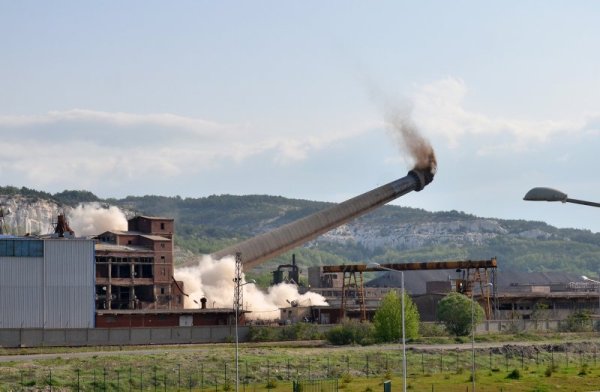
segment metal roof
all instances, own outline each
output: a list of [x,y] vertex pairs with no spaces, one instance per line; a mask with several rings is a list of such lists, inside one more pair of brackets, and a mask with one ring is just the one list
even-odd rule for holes
[[141,234],[141,233],[134,231],[126,231],[118,230],[110,229],[112,230],[108,230],[97,235],[98,236],[108,233],[119,235],[128,235],[126,234],[133,235],[137,235]]
[[174,218],[170,218],[153,216],[138,215],[130,219],[131,220],[138,218],[142,218],[152,220],[161,220],[170,221],[174,221]]
[[[223,313],[227,314],[236,312],[231,308],[213,308],[199,309],[195,309],[132,309],[110,310],[96,310],[96,314],[101,315],[144,315],[167,314],[178,314],[182,315],[191,314],[206,314]],[[244,310],[240,310],[240,313],[251,313],[250,311]]]
[[138,236],[150,239],[156,241],[170,241],[170,239],[159,235],[152,235],[150,234],[137,231],[124,231],[114,230],[110,230],[102,233],[94,237],[98,238],[107,233],[118,235],[123,235]]
[[[578,274],[554,271],[548,272],[498,271],[496,277],[496,284],[498,292],[517,291],[519,287],[528,286],[543,286],[564,285],[565,287],[572,282],[581,282],[582,280]],[[412,295],[417,295],[426,293],[426,283],[429,281],[445,281],[461,277],[455,270],[423,270],[419,271],[404,271],[404,281],[407,292]],[[365,283],[365,287],[401,287],[400,272],[384,271],[378,277]]]
[[499,293],[497,297],[507,299],[512,298],[516,299],[535,298],[548,298],[568,299],[581,298],[585,299],[588,298],[592,298],[596,301],[598,301],[598,293],[596,292],[583,291],[577,292],[571,291],[567,292],[563,291],[555,292],[509,292],[503,291]]
[[130,245],[118,245],[110,243],[100,242],[95,244],[95,250],[98,251],[122,252],[132,252],[141,253],[139,252],[148,253],[152,253],[154,252],[150,249],[143,247],[134,246]]
[[145,238],[155,241],[170,241],[170,239],[162,236],[157,235],[141,234],[138,236]]

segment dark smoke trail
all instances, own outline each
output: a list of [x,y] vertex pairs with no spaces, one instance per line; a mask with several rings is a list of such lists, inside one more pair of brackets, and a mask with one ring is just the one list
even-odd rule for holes
[[428,169],[435,174],[437,167],[437,163],[434,151],[429,141],[421,135],[416,125],[412,120],[408,112],[403,113],[399,110],[387,110],[385,120],[389,128],[401,151],[408,153],[414,161],[414,169]]

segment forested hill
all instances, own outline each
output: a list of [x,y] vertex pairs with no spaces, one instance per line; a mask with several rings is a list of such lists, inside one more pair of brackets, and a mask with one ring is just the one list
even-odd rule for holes
[[[600,266],[600,233],[573,229],[558,229],[542,222],[483,218],[455,211],[433,213],[424,210],[393,206],[385,206],[328,233],[294,251],[301,266],[373,261],[383,263],[410,261],[481,259],[497,257],[500,269],[531,271],[561,270],[584,274],[596,275]],[[260,195],[234,196],[228,195],[192,198],[148,196],[101,200],[88,191],[66,191],[52,195],[24,188],[0,187],[0,195],[4,201],[27,192],[29,198],[67,205],[74,205],[79,202],[97,201],[122,207],[131,213],[172,217],[176,219],[176,245],[187,252],[187,257],[215,251],[228,245],[292,221],[328,206],[327,203]],[[257,268],[271,270],[275,264],[289,263],[290,253]],[[186,256],[186,252],[178,252],[180,262]]]
[[[304,267],[309,265],[375,261],[380,263],[458,259],[487,259],[496,256],[501,268],[528,271],[560,270],[595,275],[600,267],[600,233],[573,229],[558,229],[542,222],[483,218],[455,211],[433,213],[424,210],[394,206],[385,206],[330,232],[294,251]],[[329,203],[289,199],[281,197],[252,195],[246,196],[221,195],[195,199],[169,198],[152,196],[134,197],[110,201],[120,206],[149,214],[171,216],[176,219],[179,244],[195,253],[209,253],[235,242],[282,225],[326,207]],[[289,254],[269,264],[268,269],[276,264],[289,262]]]

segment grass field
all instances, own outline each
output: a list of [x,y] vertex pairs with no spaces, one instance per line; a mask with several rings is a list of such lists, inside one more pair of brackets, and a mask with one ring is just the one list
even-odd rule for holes
[[[57,357],[47,359],[31,359],[15,356],[15,360],[0,363],[0,390],[35,390],[142,391],[231,391],[235,390],[235,352],[232,344],[186,346],[144,347],[137,350],[119,351],[117,347],[107,351],[90,352],[62,349],[65,353],[57,353],[58,349],[47,350]],[[308,345],[241,344],[239,366],[241,391],[292,391],[292,380],[334,379],[341,390],[363,392],[383,390],[383,380],[392,380],[392,390],[402,390],[402,357],[398,345],[335,347],[313,343]],[[596,356],[597,340],[592,339],[565,344],[550,342],[537,346],[506,345],[501,347],[477,348],[476,353],[476,377],[477,391],[587,391],[600,390],[600,355]],[[415,346],[407,352],[408,388],[415,391],[471,391],[471,351],[467,345],[461,349],[429,348],[425,349]],[[317,390],[327,392],[331,390],[323,387]],[[23,354],[22,350],[10,353]]]

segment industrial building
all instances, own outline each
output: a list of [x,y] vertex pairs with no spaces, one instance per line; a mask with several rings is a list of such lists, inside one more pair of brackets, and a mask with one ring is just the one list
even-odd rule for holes
[[[199,309],[183,309],[183,283],[173,279],[173,248],[174,220],[168,218],[140,216],[128,219],[128,231],[107,231],[92,238],[77,238],[64,217],[60,214],[56,223],[55,233],[36,237],[0,236],[0,328],[32,328],[55,329],[140,327],[224,325],[233,324],[234,309],[206,309],[206,299],[199,305]],[[244,321],[244,312],[240,313],[240,323]]]
[[0,236],[0,328],[92,328],[94,324],[94,287],[95,283],[94,272],[94,241],[88,239],[44,238]]
[[[597,286],[588,282],[584,282],[577,274],[558,272],[530,272],[502,271],[497,274],[494,293],[493,319],[510,320],[516,319],[531,320],[538,318],[561,320],[578,311],[587,310],[593,313],[598,313],[599,307],[599,300]],[[459,273],[455,271],[415,271],[405,273],[405,284],[407,291],[412,297],[420,312],[423,321],[436,321],[437,303],[452,289],[451,282]],[[399,287],[400,282],[398,274],[385,272],[379,277],[367,283],[368,287]],[[478,290],[474,298],[480,299]]]
[[[421,291],[434,292],[442,297],[452,290],[468,295],[474,292],[476,298],[483,307],[488,320],[493,318],[493,305],[495,301],[494,291],[490,288],[495,287],[497,263],[496,258],[486,260],[475,260],[381,264],[357,264],[309,267],[309,284],[312,291],[317,292],[324,296],[330,305],[339,309],[339,316],[332,318],[332,311],[319,312],[319,321],[337,319],[358,314],[358,318],[363,321],[372,319],[381,299],[391,290],[400,292],[400,270],[405,275],[410,283],[405,285],[407,293],[413,296],[421,314],[428,318],[435,319],[435,312],[420,306],[422,304],[414,298],[415,291],[413,276],[421,272],[430,271],[450,271],[459,275],[442,280],[432,280],[424,282],[417,288]],[[363,280],[363,273],[381,271],[389,270],[385,274],[365,284]]]
[[[171,310],[167,309],[149,310],[96,310],[96,328],[133,328],[156,327],[179,327],[208,326],[229,325],[233,324],[235,314],[231,308],[213,308],[209,309],[204,308],[200,309],[175,309]],[[240,326],[245,323],[245,312],[241,312],[239,322]]]
[[[128,220],[128,231],[110,230],[96,236],[95,255],[95,289],[96,327],[102,328],[171,327],[183,326],[228,325],[233,323],[234,312],[232,308],[222,309],[206,309],[206,298],[200,305],[199,309],[183,309],[185,293],[183,283],[174,279],[174,257],[173,252],[174,220],[170,218],[142,216],[137,216]],[[244,312],[240,312],[240,324],[244,321]]]
[[95,237],[98,241],[96,245],[96,309],[110,310],[117,309],[183,309],[183,283],[173,281],[173,248],[174,220],[169,218],[137,216],[128,220],[128,231],[107,231]]
[[[562,320],[577,311],[588,311],[593,314],[600,315],[600,293],[596,284],[584,281],[579,275],[560,272],[532,272],[528,273],[508,271],[493,274],[493,278],[489,279],[491,295],[487,299],[485,289],[481,291],[481,285],[474,285],[475,290],[465,292],[461,285],[469,286],[465,268],[459,269],[436,269],[404,270],[405,288],[419,310],[421,321],[437,321],[437,305],[450,291],[461,291],[473,296],[485,309],[488,299],[491,306],[489,319],[504,320]],[[322,266],[308,268],[310,290],[324,295],[331,306],[328,310],[322,307],[306,305],[281,309],[282,321],[295,322],[309,319],[319,323],[336,322],[345,314],[349,318],[361,319],[359,292],[353,283],[349,290],[344,288],[344,282],[348,283],[347,272],[333,272],[350,266]],[[400,274],[394,271],[384,271],[375,278],[365,283],[362,292],[366,319],[371,319],[378,305],[379,300],[390,290],[400,291],[401,283]],[[343,298],[346,293],[350,295],[343,307]],[[358,264],[358,269],[366,269],[365,265]],[[477,278],[477,273],[470,276]]]
[[[123,327],[140,325],[188,327],[201,322],[211,313],[217,323],[236,324],[243,323],[244,317],[241,283],[241,267],[250,268],[304,243],[333,228],[383,205],[392,200],[412,191],[420,191],[434,179],[435,163],[430,156],[429,167],[416,167],[404,177],[339,204],[213,254],[214,259],[236,255],[236,285],[233,309],[226,309],[222,312],[211,309],[183,310],[184,287],[173,279],[173,219],[139,216],[129,220],[127,231],[110,230],[95,236],[96,246],[92,240],[66,239],[75,235],[65,222],[57,227],[59,240],[49,239],[43,241],[60,241],[62,254],[67,254],[74,241],[87,241],[89,254],[83,255],[69,255],[73,260],[60,266],[58,260],[45,260],[55,256],[51,245],[42,244],[43,251],[26,255],[27,263],[20,264],[13,250],[2,265],[0,286],[12,293],[8,296],[2,295],[2,316],[5,323],[0,327],[33,328],[67,328],[86,327],[91,330],[96,325]],[[10,330],[0,336],[8,342],[23,341],[20,334],[16,335]],[[42,294],[26,296],[26,300],[17,300],[17,294],[25,292],[31,287]],[[24,309],[29,313],[29,303],[34,304],[31,315],[15,319],[11,317]],[[24,264],[34,264],[35,278],[30,282]],[[81,272],[74,280],[70,270]],[[79,309],[68,305],[71,301],[76,302]],[[11,281],[15,269],[18,280]],[[68,318],[60,318],[64,312]],[[71,290],[73,286],[81,291]]]

